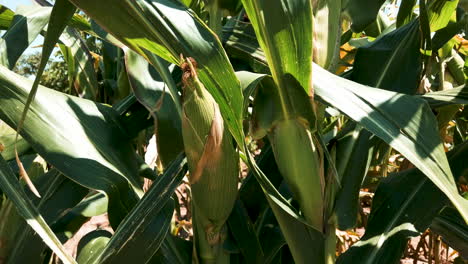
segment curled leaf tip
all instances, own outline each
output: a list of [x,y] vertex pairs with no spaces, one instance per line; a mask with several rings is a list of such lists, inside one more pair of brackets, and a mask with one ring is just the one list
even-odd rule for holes
[[27,173],[20,159],[19,158],[17,150],[15,148],[15,155],[17,164],[19,169],[20,177],[21,178],[23,178],[30,189],[38,198],[41,198],[41,196],[39,192],[35,186],[34,185]]

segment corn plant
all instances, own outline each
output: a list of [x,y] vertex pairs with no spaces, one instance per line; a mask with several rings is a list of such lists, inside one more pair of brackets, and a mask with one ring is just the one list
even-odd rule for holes
[[[468,52],[465,39],[467,20],[462,0],[401,0],[396,14],[388,14],[397,1],[342,0],[57,0],[52,4],[45,0],[36,0],[37,6],[23,6],[14,11],[2,6],[0,10],[0,29],[5,31],[0,42],[0,188],[4,195],[0,209],[0,259],[6,263],[100,263],[397,263],[410,239],[431,228],[463,257],[467,258],[468,216],[466,165],[468,126],[465,108]],[[361,188],[376,190],[362,239],[343,252],[337,250],[337,230],[349,230],[363,224],[359,217]],[[39,84],[54,49],[59,50],[66,66],[69,87],[56,91]],[[42,56],[33,80],[12,72],[26,49],[40,34],[44,37]],[[91,216],[107,214],[111,230],[93,230],[79,240],[75,253],[64,247]],[[194,235],[184,240],[180,234],[180,202],[177,194],[182,187],[188,189],[190,220]]]

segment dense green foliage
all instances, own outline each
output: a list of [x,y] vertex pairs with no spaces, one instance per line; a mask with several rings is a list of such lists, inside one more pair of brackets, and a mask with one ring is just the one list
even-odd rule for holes
[[[0,263],[53,263],[58,259],[67,263],[398,263],[409,240],[430,228],[463,257],[468,257],[467,157],[468,152],[467,91],[465,87],[468,72],[467,19],[462,0],[402,0],[399,9],[392,9],[397,1],[351,0],[58,0],[51,3],[39,0],[40,6],[21,7],[14,11],[0,5],[0,30],[6,30],[0,41],[0,188],[5,195],[0,208]],[[350,230],[358,226],[366,228],[363,238],[344,252],[338,251],[337,230]],[[91,231],[83,237],[78,236],[90,218],[107,214],[111,229]],[[360,197],[363,189],[374,192],[369,219],[361,219]],[[22,55],[39,33],[45,36],[41,54]],[[68,242],[76,240],[76,253],[70,251]],[[189,237],[181,231],[187,225]]]

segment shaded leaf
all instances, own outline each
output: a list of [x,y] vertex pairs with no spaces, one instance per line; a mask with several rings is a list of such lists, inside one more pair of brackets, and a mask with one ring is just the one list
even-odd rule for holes
[[17,179],[4,159],[0,155],[0,186],[2,190],[15,205],[19,213],[27,222],[41,237],[44,241],[60,258],[65,263],[75,263],[74,259],[67,253],[60,242],[42,217],[37,209],[26,196],[22,188]]
[[[346,16],[350,19],[352,23],[351,27],[352,31],[357,32],[361,32],[364,28],[370,24],[375,20],[380,9],[383,4],[384,4],[385,0],[349,0],[345,6],[343,7],[343,11]],[[363,10],[367,10],[364,13]]]
[[[128,138],[123,135],[119,127],[117,115],[112,108],[83,99],[70,96],[40,86],[35,99],[31,105],[31,110],[26,120],[21,134],[41,156],[68,177],[88,188],[105,192],[109,197],[109,211],[111,224],[116,227],[122,218],[127,214],[137,201],[142,192],[139,181],[137,164],[134,152]],[[4,67],[0,67],[0,102],[2,106],[0,110],[0,118],[15,129],[31,86],[30,81],[11,72]]]
[[[164,167],[168,166],[171,161],[183,150],[182,132],[181,123],[181,108],[179,100],[175,101],[169,92],[166,83],[161,80],[161,76],[157,73],[154,67],[146,61],[143,57],[128,49],[125,54],[126,67],[128,72],[131,87],[138,101],[145,106],[154,119],[158,153]],[[179,99],[177,93],[175,98]],[[166,71],[169,72],[166,64]],[[153,59],[158,60],[158,58]]]
[[[365,234],[361,240],[340,256],[337,263],[353,263],[357,257],[364,263],[394,263],[399,261],[407,244],[409,237],[417,236],[426,230],[442,208],[449,203],[447,198],[419,169],[414,168],[392,175],[382,180],[375,194]],[[457,178],[465,174],[465,159],[468,148],[468,144],[462,144],[449,153],[450,166]]]
[[99,256],[89,263],[104,263],[129,262],[144,263],[148,262],[158,249],[169,231],[174,208],[174,202],[171,197],[177,187],[180,183],[187,172],[186,161],[181,153],[171,164],[162,175],[157,178],[143,198],[129,214],[124,220]]
[[416,20],[408,24],[379,38],[368,45],[358,48],[351,76],[352,80],[359,83],[383,89],[402,93],[415,94],[419,84],[422,59],[421,61],[420,45],[421,41],[419,26],[419,22]]
[[466,224],[462,218],[456,210],[450,207],[446,207],[433,221],[430,227],[432,231],[442,236],[443,241],[449,246],[459,252],[464,259],[468,258],[468,244],[466,243],[468,240],[468,228]]

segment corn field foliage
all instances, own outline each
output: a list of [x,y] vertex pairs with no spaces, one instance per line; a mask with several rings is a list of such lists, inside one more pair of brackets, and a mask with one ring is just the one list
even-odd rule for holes
[[[37,4],[12,10],[0,5],[0,141],[0,188],[3,196],[0,209],[0,263],[385,263],[399,263],[411,238],[432,230],[462,258],[468,258],[468,112],[464,106],[468,101],[468,91],[465,87],[468,72],[467,5],[465,0],[127,0],[36,0]],[[18,61],[24,61],[23,53],[39,35],[43,36],[42,54],[27,78],[19,74]],[[357,242],[342,250],[338,234],[364,226],[365,232]],[[77,235],[96,216],[108,217],[109,227]],[[367,219],[362,216],[362,196],[370,193],[372,205]],[[51,89],[39,84],[43,78],[62,81]],[[49,64],[59,58],[61,69],[52,72]]]

